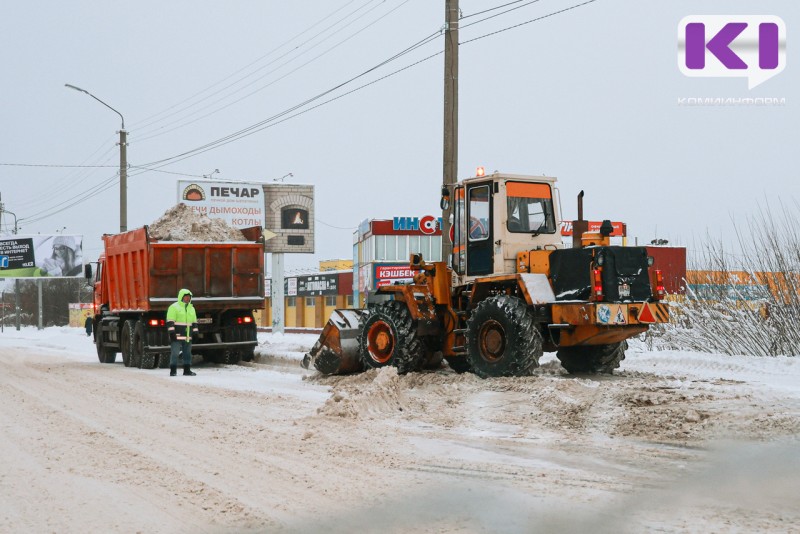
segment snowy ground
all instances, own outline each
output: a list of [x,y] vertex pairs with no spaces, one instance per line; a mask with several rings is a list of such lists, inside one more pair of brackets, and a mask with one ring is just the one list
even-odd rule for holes
[[644,352],[633,345],[616,376],[567,376],[553,355],[545,354],[535,377],[485,380],[444,370],[398,376],[391,368],[345,377],[322,377],[298,364],[317,336],[310,334],[260,334],[256,362],[237,366],[198,364],[196,377],[169,377],[166,370],[146,371],[98,363],[93,344],[80,329],[62,328],[6,330],[0,336],[0,457],[0,531],[107,532],[306,532],[324,529],[333,532],[586,532],[791,532],[800,525],[800,358],[752,358],[682,352]]

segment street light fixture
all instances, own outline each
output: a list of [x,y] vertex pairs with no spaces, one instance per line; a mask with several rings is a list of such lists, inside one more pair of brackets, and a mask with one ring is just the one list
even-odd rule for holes
[[118,111],[106,103],[89,92],[83,89],[70,84],[65,84],[65,87],[84,93],[88,95],[119,115],[121,119],[121,129],[119,132],[120,138],[119,142],[120,150],[120,232],[127,232],[127,133],[125,128],[123,115]]

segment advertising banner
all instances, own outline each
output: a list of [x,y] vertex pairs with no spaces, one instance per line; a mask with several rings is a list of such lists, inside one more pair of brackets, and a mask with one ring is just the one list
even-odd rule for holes
[[58,235],[10,236],[0,236],[0,278],[76,277],[83,277],[82,236],[56,234]]
[[312,275],[298,278],[298,296],[334,296],[338,294],[338,275],[334,274],[328,275]]
[[[614,237],[625,236],[626,234],[625,224],[621,222],[615,222],[611,222],[613,230],[610,236]],[[561,236],[573,236],[573,225],[572,221],[562,221],[561,226]],[[593,233],[598,233],[602,224],[602,221],[588,221],[588,232]]]
[[408,263],[403,264],[375,264],[374,269],[375,288],[398,283],[412,283],[415,272],[411,270]]
[[194,210],[213,219],[223,219],[231,226],[238,229],[258,226],[264,228],[264,201],[262,184],[239,182],[190,181],[178,180],[178,201],[185,204]]

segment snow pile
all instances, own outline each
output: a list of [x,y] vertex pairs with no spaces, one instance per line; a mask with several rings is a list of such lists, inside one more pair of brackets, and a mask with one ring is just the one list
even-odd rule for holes
[[149,234],[151,238],[163,241],[194,241],[207,242],[242,241],[246,240],[241,231],[230,226],[223,220],[210,218],[206,215],[198,213],[183,203],[179,203],[165,212],[162,216],[149,226]]

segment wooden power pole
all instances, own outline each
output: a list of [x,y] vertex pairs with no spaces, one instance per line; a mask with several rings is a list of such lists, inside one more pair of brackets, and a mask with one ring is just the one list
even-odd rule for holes
[[452,244],[449,238],[451,224],[450,219],[455,201],[453,193],[453,184],[457,183],[458,161],[458,80],[459,0],[445,0],[446,14],[444,59],[444,123],[443,146],[443,186],[448,188],[451,200],[450,205],[442,212],[442,261],[448,261],[452,253]]

